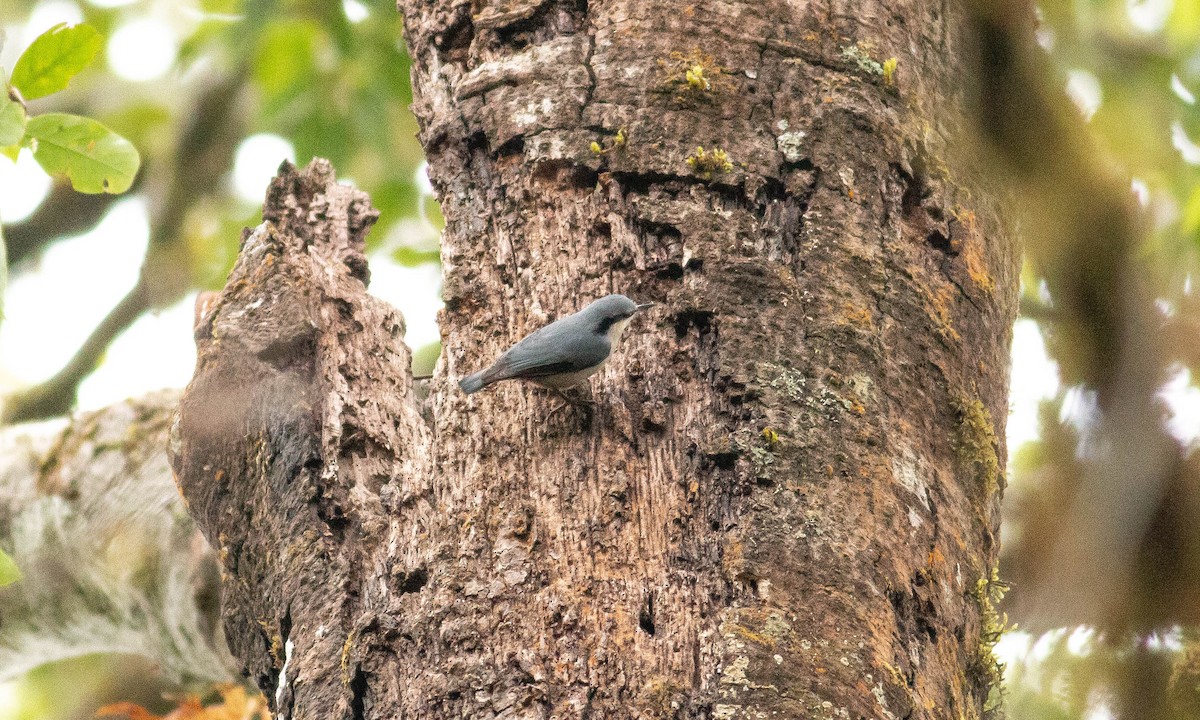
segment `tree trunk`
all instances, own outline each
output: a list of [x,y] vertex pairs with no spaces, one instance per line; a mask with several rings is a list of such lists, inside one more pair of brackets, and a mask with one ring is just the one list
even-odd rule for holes
[[[422,137],[445,214],[443,354],[426,403],[415,400],[399,316],[366,294],[362,239],[373,217],[362,194],[334,183],[327,164],[282,173],[220,299],[201,324],[198,372],[181,406],[174,465],[193,513],[225,561],[230,645],[286,718],[541,718],[980,717],[994,681],[992,585],[1004,450],[1008,345],[1016,298],[1018,249],[964,175],[951,173],[949,135],[962,121],[953,82],[964,60],[958,11],[928,0],[816,7],[774,0],[679,3],[532,0],[499,4],[403,2]],[[467,397],[455,384],[525,333],[614,290],[659,306],[635,324],[592,386],[597,405],[555,411],[556,397],[513,382]]]

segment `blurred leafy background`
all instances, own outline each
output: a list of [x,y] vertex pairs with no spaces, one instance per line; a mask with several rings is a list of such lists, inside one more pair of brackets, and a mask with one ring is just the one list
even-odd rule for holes
[[[1032,96],[1049,87],[1047,105],[1071,115],[1042,134],[1043,117],[1031,111],[1022,132],[1045,141],[1056,128],[1072,137],[1036,147],[1048,160],[1010,173],[1015,217],[1028,239],[1021,316],[1016,325],[1001,576],[1013,586],[1005,601],[1008,629],[995,648],[1006,669],[1009,718],[1200,717],[1200,461],[1194,452],[1200,439],[1200,302],[1195,289],[1200,223],[1200,0],[1047,0],[1037,5],[1035,77],[1015,89]],[[163,385],[181,386],[191,374],[191,303],[196,291],[219,288],[235,256],[241,228],[257,224],[261,193],[280,160],[327,156],[343,178],[368,191],[382,216],[371,236],[373,290],[405,310],[420,373],[436,360],[437,236],[442,222],[426,180],[409,105],[408,62],[394,5],[382,0],[8,0],[0,8],[6,40],[0,59],[4,67],[38,34],[58,22],[88,22],[106,37],[103,55],[64,92],[30,108],[94,116],[135,143],[144,166],[130,194],[85,196],[44,178],[25,156],[14,166],[0,158],[0,210],[13,278],[0,339],[0,383],[7,421],[56,416],[73,407],[95,407]],[[88,717],[103,703],[128,699],[164,710],[161,693],[181,690],[136,657],[92,655],[44,666],[0,686],[0,720]],[[1115,247],[1111,218],[1094,208],[1133,205],[1129,243]],[[1093,193],[1082,177],[1112,178],[1122,189],[1114,198]]]

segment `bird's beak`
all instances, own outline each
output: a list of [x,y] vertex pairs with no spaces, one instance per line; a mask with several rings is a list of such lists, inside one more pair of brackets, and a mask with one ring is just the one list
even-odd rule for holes
[[636,304],[636,310],[641,311],[652,307],[656,304],[652,302]]

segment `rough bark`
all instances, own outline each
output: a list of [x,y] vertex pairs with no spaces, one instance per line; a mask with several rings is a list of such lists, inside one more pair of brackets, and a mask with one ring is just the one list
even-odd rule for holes
[[[373,218],[361,194],[334,184],[326,164],[278,178],[226,289],[200,328],[198,372],[181,406],[175,469],[195,515],[226,561],[230,644],[285,717],[427,718],[978,717],[991,685],[989,586],[996,555],[1003,447],[1008,341],[1015,308],[1017,250],[992,213],[948,166],[959,109],[950,88],[961,54],[958,11],[928,0],[827,6],[782,2],[514,2],[503,4],[403,2],[421,135],[445,214],[443,353],[425,406],[414,400],[400,317],[365,294],[362,237]],[[515,383],[467,398],[454,383],[523,334],[612,290],[660,305],[631,329],[612,362],[591,382],[598,405],[550,414],[557,399]],[[899,72],[885,80],[882,62],[895,56]]]

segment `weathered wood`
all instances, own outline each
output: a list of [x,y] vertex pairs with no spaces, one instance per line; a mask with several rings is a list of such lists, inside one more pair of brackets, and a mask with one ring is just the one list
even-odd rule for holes
[[[365,295],[361,240],[371,216],[359,194],[335,185],[324,164],[281,177],[226,289],[202,329],[200,363],[181,410],[177,471],[194,513],[227,562],[231,644],[286,717],[540,718],[973,717],[983,714],[989,683],[984,596],[995,560],[1002,465],[1008,346],[1017,282],[1017,247],[965,176],[952,171],[958,17],[945,4],[919,0],[820,7],[776,0],[695,3],[538,1],[496,4],[403,1],[421,134],[445,214],[443,352],[423,419],[413,399],[399,316]],[[613,360],[592,382],[598,405],[551,414],[556,398],[513,382],[467,398],[454,383],[530,330],[613,290],[660,306],[632,326]],[[882,62],[898,57],[895,85],[884,78]]]

